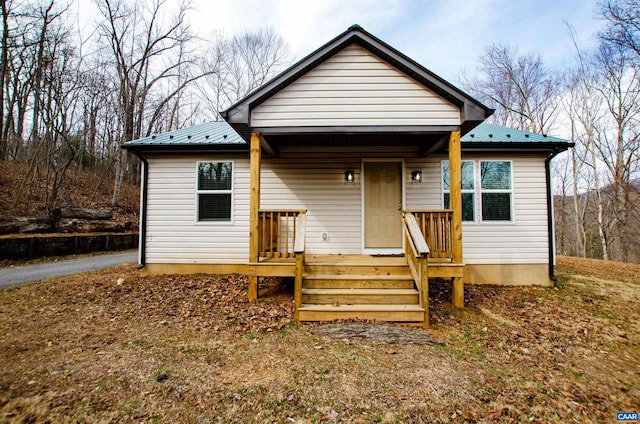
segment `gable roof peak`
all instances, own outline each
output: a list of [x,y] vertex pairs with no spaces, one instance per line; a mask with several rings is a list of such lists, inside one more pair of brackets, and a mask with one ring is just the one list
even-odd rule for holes
[[251,110],[313,69],[318,65],[353,43],[357,44],[393,66],[419,83],[433,91],[454,105],[460,107],[463,120],[461,127],[463,134],[475,127],[493,113],[493,109],[487,107],[457,87],[437,75],[367,31],[358,24],[355,24],[293,65],[219,114],[248,141],[250,134],[250,120]]

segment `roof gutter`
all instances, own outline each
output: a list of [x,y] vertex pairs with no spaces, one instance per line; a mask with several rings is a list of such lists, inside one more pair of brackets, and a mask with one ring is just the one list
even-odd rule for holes
[[546,182],[547,198],[547,215],[548,237],[549,273],[549,277],[555,286],[557,282],[557,278],[554,271],[555,253],[554,221],[553,210],[553,197],[551,179],[551,160],[561,152],[565,150],[556,147],[551,153],[549,153],[545,161]]
[[146,159],[139,150],[132,150],[132,153],[138,157],[143,166],[142,172],[140,216],[139,253],[139,264],[137,268],[140,269],[144,268],[146,261],[146,244],[147,222],[147,213],[148,169],[148,163]]

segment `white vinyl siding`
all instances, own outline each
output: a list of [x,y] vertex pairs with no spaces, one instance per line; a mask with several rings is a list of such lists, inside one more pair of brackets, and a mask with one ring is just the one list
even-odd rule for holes
[[[448,159],[444,156],[416,158],[414,149],[398,146],[386,154],[383,147],[358,148],[354,147],[282,147],[278,159],[263,159],[261,177],[261,209],[307,209],[306,249],[309,254],[362,254],[362,238],[361,167],[363,159],[404,159],[405,209],[440,209],[442,205],[441,161]],[[202,156],[149,157],[147,263],[247,263],[249,247],[249,162],[247,157],[212,157]],[[512,193],[513,222],[463,222],[463,257],[466,264],[548,264],[547,215],[544,156],[475,155],[463,155],[463,160],[510,160],[512,165]],[[195,222],[195,169],[197,161],[233,161],[234,169],[233,211],[232,223]],[[411,171],[423,171],[423,183],[411,184]],[[345,184],[344,172],[349,169],[355,170],[355,184]],[[476,198],[476,216],[479,216],[479,203]],[[321,238],[326,231],[328,240]]]
[[[173,156],[149,157],[146,259],[147,263],[182,263],[193,264],[244,263],[248,262],[249,236],[249,163],[247,157],[202,156]],[[197,222],[197,203],[196,198],[197,162],[214,162],[229,161],[233,162],[233,203],[231,222]]]
[[464,160],[489,161],[510,161],[512,176],[512,196],[511,201],[512,221],[481,221],[481,200],[476,198],[476,214],[480,222],[472,223],[463,222],[463,255],[465,264],[547,264],[549,259],[548,251],[547,209],[544,156],[506,156],[478,155],[472,157],[464,156]]
[[[297,155],[295,159],[280,159],[270,160],[264,159],[261,176],[261,209],[298,209],[307,211],[306,238],[305,248],[308,254],[361,254],[361,209],[360,186],[360,159],[331,159],[323,160],[313,159],[306,155]],[[355,183],[345,184],[345,170],[355,170]],[[327,233],[327,240],[322,239],[322,233]]]
[[316,67],[254,109],[251,115],[251,126],[256,127],[339,126],[422,125],[460,125],[460,111],[457,107],[386,62],[359,46],[352,44]]

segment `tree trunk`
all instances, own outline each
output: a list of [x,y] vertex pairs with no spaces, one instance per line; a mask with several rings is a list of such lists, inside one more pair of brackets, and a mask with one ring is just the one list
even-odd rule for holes
[[7,134],[4,129],[5,121],[4,122],[5,100],[4,101],[5,93],[5,81],[7,73],[8,63],[8,37],[9,33],[8,16],[8,12],[6,4],[6,0],[0,0],[0,5],[2,16],[2,28],[3,32],[0,49],[1,49],[0,58],[0,160],[6,160],[8,149],[8,139]]
[[112,210],[100,210],[84,208],[61,208],[60,211],[60,218],[74,218],[78,219],[101,220],[110,220],[112,217]]
[[59,232],[66,233],[77,233],[106,232],[120,232],[132,229],[131,223],[128,223],[123,226],[114,221],[108,220],[90,220],[70,218],[62,218],[56,223],[56,228]]
[[122,150],[117,153],[116,166],[114,184],[114,188],[112,202],[112,207],[116,207],[119,205],[121,194],[121,189],[124,178],[124,156],[126,153]]
[[602,252],[602,260],[609,260],[609,248],[605,229],[604,216],[604,208],[598,173],[597,162],[593,144],[591,144],[590,148],[594,178],[594,185],[596,194],[598,231]]
[[586,241],[583,216],[580,206],[578,188],[578,171],[579,161],[574,147],[571,153],[572,158],[573,188],[573,199],[574,219],[576,242],[576,256],[585,257],[586,253]]
[[54,225],[50,218],[34,218],[20,217],[16,218],[8,217],[0,217],[0,234],[27,233],[44,233],[53,231]]

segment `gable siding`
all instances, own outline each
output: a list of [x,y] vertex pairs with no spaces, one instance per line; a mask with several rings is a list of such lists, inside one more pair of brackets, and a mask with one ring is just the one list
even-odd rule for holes
[[433,125],[460,125],[460,112],[458,108],[432,91],[418,83],[391,65],[361,47],[354,44],[337,53],[254,109],[251,115],[251,123],[252,127],[327,126]]
[[[232,263],[247,263],[249,248],[249,162],[246,157],[226,156],[164,156],[148,158],[149,166],[146,259],[148,263],[200,264]],[[222,222],[196,222],[196,162],[208,160],[215,161],[233,161],[234,167],[232,223]]]

